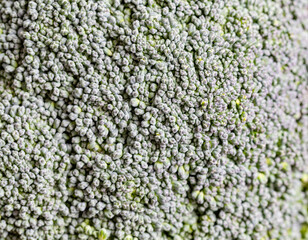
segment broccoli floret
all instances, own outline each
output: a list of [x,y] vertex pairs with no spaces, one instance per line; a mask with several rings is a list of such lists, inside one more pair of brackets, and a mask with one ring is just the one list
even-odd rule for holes
[[24,1],[0,0],[0,240],[79,239],[96,240],[118,239],[131,240],[168,240],[238,239],[242,240],[307,239],[308,218],[308,2],[304,0],[271,0],[265,1],[233,0],[229,1],[217,0],[36,0]]

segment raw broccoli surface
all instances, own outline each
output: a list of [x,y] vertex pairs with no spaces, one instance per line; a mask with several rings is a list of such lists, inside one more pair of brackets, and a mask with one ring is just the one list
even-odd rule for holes
[[308,0],[14,0],[0,0],[0,240],[233,240],[308,240]]

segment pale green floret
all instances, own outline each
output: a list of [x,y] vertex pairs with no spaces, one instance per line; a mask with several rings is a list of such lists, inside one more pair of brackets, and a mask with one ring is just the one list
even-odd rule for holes
[[99,232],[98,236],[98,240],[107,240],[109,236],[109,234],[107,230],[105,229],[101,229]]
[[104,48],[104,52],[109,56],[112,56],[112,53],[110,49],[106,48]]
[[133,236],[129,235],[125,237],[124,240],[133,240],[134,239]]
[[231,0],[106,0],[102,1],[82,0],[0,0],[0,240],[257,240],[308,240],[308,4],[307,0],[266,0],[253,1]]
[[133,107],[137,107],[139,105],[140,101],[139,99],[135,98],[131,99],[131,102],[130,102]]

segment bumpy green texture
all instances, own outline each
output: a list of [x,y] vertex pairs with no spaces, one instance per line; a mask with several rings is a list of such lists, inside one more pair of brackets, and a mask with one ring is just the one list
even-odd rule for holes
[[0,240],[183,240],[293,240],[308,239],[308,0],[302,0],[23,0],[0,0]]

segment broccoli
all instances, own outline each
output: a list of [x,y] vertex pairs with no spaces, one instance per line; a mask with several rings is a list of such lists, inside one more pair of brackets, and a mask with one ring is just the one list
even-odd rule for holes
[[0,0],[0,240],[123,240],[249,240],[308,239],[308,2],[304,0],[102,0]]

